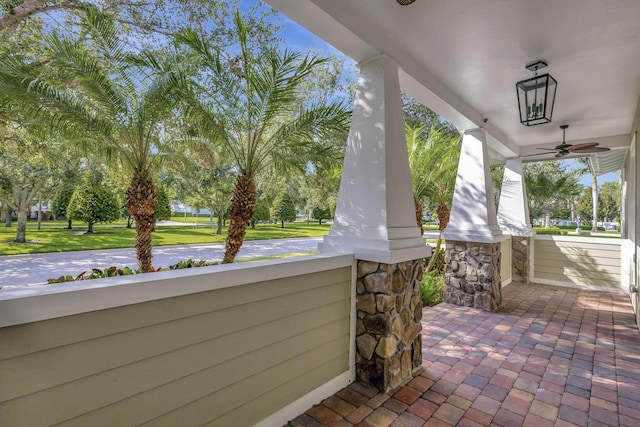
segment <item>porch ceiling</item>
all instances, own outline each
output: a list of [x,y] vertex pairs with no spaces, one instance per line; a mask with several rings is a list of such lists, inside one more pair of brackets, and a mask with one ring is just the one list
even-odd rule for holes
[[[499,159],[530,154],[539,145],[554,146],[561,142],[560,124],[570,124],[566,141],[592,141],[624,151],[629,142],[628,138],[640,92],[640,7],[638,0],[541,0],[536,2],[492,0],[418,0],[410,6],[402,7],[396,1],[344,0],[267,0],[267,2],[357,61],[363,61],[384,51],[400,64],[402,89],[464,130],[483,126],[490,135],[489,143]],[[545,59],[550,66],[542,71],[548,72],[559,82],[552,123],[531,127],[520,125],[514,83],[531,76],[524,65],[538,59]],[[602,173],[620,168],[622,155],[604,153],[608,166],[597,172]]]

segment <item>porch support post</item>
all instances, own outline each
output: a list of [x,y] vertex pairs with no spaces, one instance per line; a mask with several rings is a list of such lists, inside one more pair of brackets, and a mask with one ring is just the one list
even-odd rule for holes
[[523,168],[520,159],[507,159],[505,166],[497,216],[498,222],[503,232],[512,236],[512,274],[513,280],[523,283],[529,283],[530,279],[531,238],[535,233],[531,225],[530,220]]
[[397,64],[385,54],[360,64],[360,73],[334,221],[329,233],[319,245],[320,252],[342,252],[353,253],[357,260],[356,376],[358,380],[385,391],[397,386],[411,378],[414,370],[421,366],[421,329],[422,303],[419,283],[422,277],[422,259],[430,253],[416,223],[401,104]]
[[497,222],[493,189],[490,175],[488,149],[484,129],[475,129],[464,132],[449,224],[442,234],[447,241],[445,253],[445,301],[452,304],[480,308],[491,312],[496,311],[502,302],[500,269],[501,255],[501,241],[505,239]]

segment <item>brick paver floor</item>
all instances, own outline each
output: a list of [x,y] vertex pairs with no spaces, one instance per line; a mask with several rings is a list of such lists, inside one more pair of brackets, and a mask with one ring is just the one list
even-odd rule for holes
[[444,304],[423,310],[423,365],[418,375],[406,385],[383,394],[370,387],[357,383],[352,384],[290,422],[288,426],[404,426],[536,426],[640,426],[640,335],[636,327],[628,295],[542,285],[513,283],[503,289],[503,306],[498,313],[492,314],[480,310]]

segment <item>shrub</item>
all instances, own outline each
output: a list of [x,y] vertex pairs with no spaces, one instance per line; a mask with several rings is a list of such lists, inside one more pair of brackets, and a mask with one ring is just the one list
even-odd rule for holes
[[444,277],[436,270],[432,270],[424,273],[422,281],[420,282],[421,290],[421,298],[424,306],[429,306],[431,307],[443,302]]
[[[126,266],[122,269],[112,266],[103,270],[96,268],[91,269],[91,272],[85,271],[74,277],[71,275],[64,275],[57,278],[52,278],[47,280],[48,284],[64,283],[65,282],[96,279],[102,278],[140,274],[140,270],[134,270]],[[152,270],[151,272],[155,272],[208,266],[217,265],[219,263],[202,260],[197,260],[190,259],[180,261],[177,263],[164,268],[157,268]]]

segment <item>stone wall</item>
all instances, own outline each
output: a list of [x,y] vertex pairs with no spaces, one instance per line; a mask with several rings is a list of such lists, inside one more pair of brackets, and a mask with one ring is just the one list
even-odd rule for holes
[[357,380],[373,386],[383,392],[399,385],[411,378],[414,370],[422,365],[421,340],[421,329],[422,307],[420,286],[423,270],[421,259],[394,264],[378,263],[359,260],[357,268],[357,318],[356,333],[357,337],[356,370]]
[[514,281],[525,283],[529,283],[530,271],[530,237],[512,236],[512,277]]
[[445,278],[444,301],[455,305],[479,308],[492,312],[496,311],[502,303],[500,268],[501,256],[501,243],[484,243],[457,241],[447,241],[445,252]]

